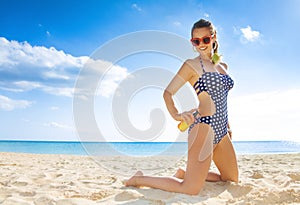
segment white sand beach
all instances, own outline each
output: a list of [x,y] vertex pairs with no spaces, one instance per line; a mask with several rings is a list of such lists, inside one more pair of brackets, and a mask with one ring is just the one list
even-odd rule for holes
[[[167,192],[155,189],[126,187],[122,186],[122,181],[135,172],[137,166],[141,163],[147,168],[146,173],[156,173],[161,176],[173,175],[178,167],[184,167],[186,162],[185,157],[175,162],[173,167],[168,167],[172,157],[161,157],[141,158],[135,161],[128,157],[117,156],[113,157],[101,157],[96,161],[90,157],[84,156],[33,154],[9,153],[0,153],[0,204],[5,205],[63,205],[124,204],[128,205],[159,204],[247,204],[300,204],[300,154],[242,155],[238,156],[238,161],[240,173],[240,179],[238,183],[222,182],[206,182],[202,191],[196,196]],[[217,168],[212,166],[213,170]]]

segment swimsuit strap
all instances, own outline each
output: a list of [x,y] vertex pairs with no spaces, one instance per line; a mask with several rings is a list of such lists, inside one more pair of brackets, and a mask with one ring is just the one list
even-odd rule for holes
[[201,56],[200,57],[200,62],[203,72],[204,74],[205,72],[204,65],[203,64]]

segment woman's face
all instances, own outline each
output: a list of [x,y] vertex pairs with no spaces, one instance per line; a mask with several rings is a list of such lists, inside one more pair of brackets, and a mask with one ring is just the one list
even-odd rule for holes
[[[215,40],[214,38],[210,38],[211,37],[210,29],[208,28],[197,28],[193,30],[192,34],[192,38],[195,39],[196,39],[196,44],[194,44],[195,47],[198,52],[202,55],[204,55],[211,56],[212,52],[212,47],[213,43]],[[208,42],[209,41],[210,41],[209,43],[205,44],[204,41]],[[207,37],[211,39],[209,40],[206,38],[205,40],[205,37]]]

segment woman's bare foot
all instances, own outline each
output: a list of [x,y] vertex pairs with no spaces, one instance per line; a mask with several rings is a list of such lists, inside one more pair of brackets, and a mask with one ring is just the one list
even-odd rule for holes
[[143,176],[143,172],[141,171],[137,171],[132,177],[127,180],[126,180],[122,183],[126,186],[136,186],[136,178],[140,176]]
[[179,168],[175,174],[173,176],[179,179],[184,179],[185,171],[183,169]]

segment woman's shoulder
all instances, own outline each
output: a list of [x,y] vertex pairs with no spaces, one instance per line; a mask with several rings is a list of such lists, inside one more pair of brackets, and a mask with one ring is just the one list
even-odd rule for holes
[[188,62],[193,63],[199,62],[199,57],[194,57],[196,58],[188,59],[184,62]]
[[228,70],[228,65],[224,62],[220,62],[219,64],[221,65],[224,70]]
[[220,62],[217,66],[218,73],[219,72],[225,74],[227,74],[228,69],[228,65],[224,62]]
[[189,66],[193,67],[199,63],[197,59],[198,59],[196,56],[196,58],[184,60],[186,61],[184,63],[189,65]]
[[199,61],[198,63],[197,58],[193,58],[195,59],[189,59],[185,60],[184,65],[183,63],[184,67],[185,67],[189,70],[193,72],[197,71],[199,66]]

